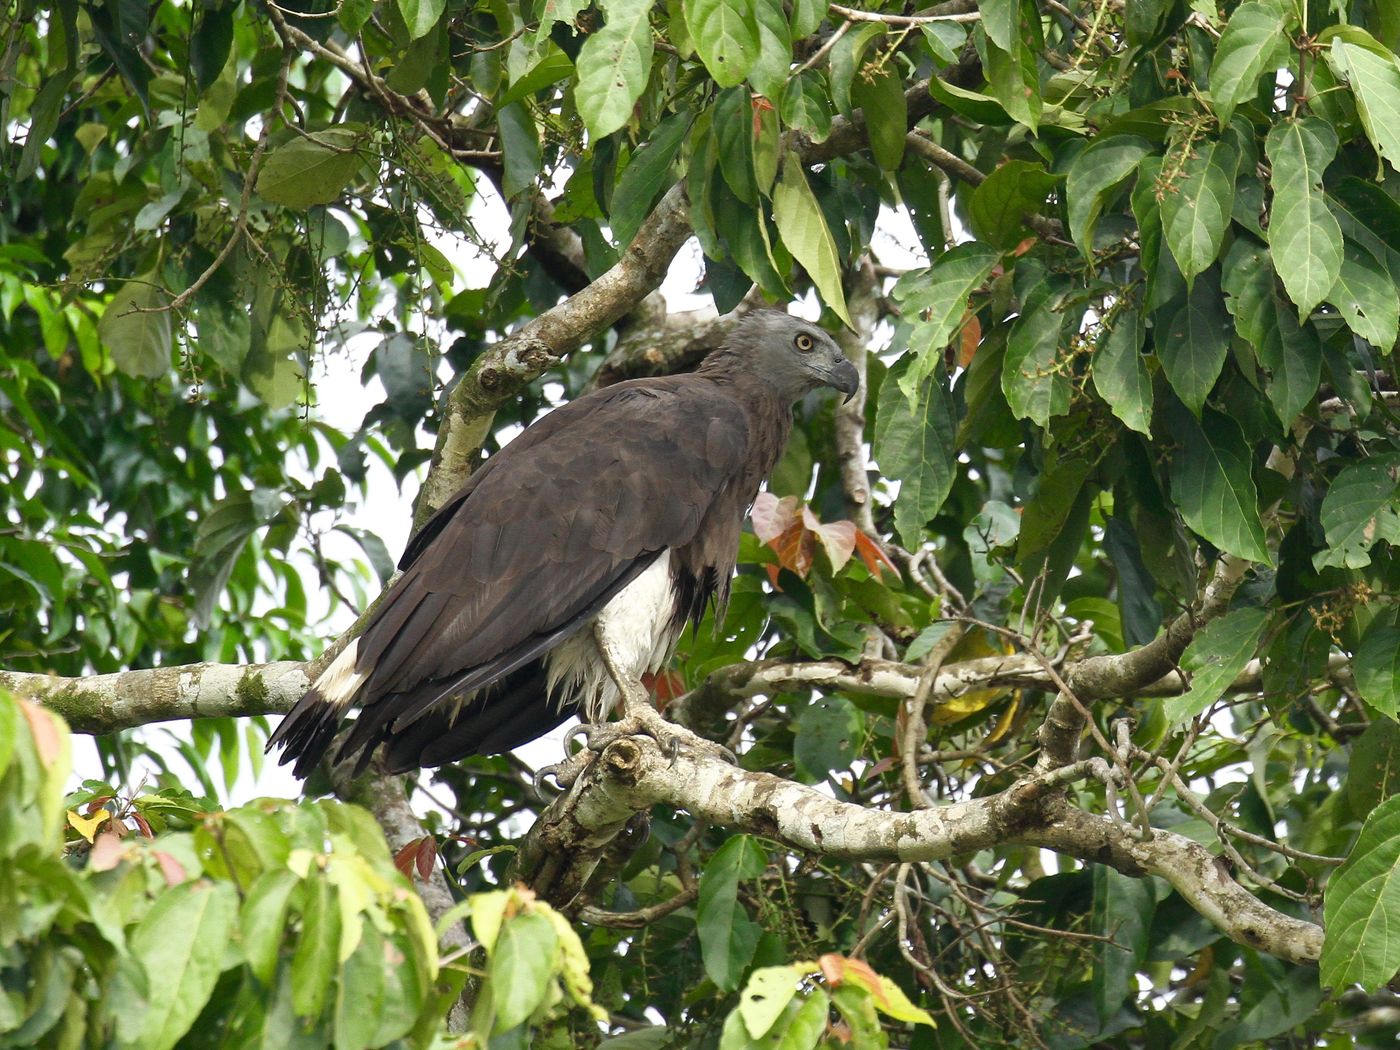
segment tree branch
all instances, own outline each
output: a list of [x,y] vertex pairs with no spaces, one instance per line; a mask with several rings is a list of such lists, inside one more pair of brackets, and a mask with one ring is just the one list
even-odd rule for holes
[[1138,841],[1126,825],[1081,811],[1062,799],[1061,786],[1074,779],[1109,777],[1109,766],[1099,758],[1025,777],[997,795],[911,812],[887,812],[838,801],[811,788],[685,751],[670,759],[650,737],[632,737],[612,743],[546,812],[522,843],[520,874],[539,892],[562,904],[573,898],[610,840],[633,814],[663,803],[689,812],[697,821],[756,834],[808,853],[866,861],[937,861],[1008,843],[1051,849],[1082,860],[1109,864],[1129,875],[1155,874],[1165,879],[1199,912],[1233,940],[1295,962],[1316,959],[1321,952],[1322,928],[1269,907],[1228,876],[1222,862],[1197,842],[1163,830],[1150,841]]

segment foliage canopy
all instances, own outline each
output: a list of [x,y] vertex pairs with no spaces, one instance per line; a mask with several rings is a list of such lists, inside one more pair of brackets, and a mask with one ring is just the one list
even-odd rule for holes
[[[430,1045],[470,968],[473,1032],[506,1045],[592,1045],[610,1024],[614,1045],[812,1046],[1388,1046],[1395,1039],[1399,864],[1400,438],[1394,356],[1400,317],[1400,8],[1375,0],[953,0],[930,8],[795,0],[294,1],[13,0],[0,40],[0,468],[7,527],[0,531],[0,684],[48,703],[84,731],[190,715],[181,691],[88,675],[194,664],[250,665],[219,709],[249,717],[195,720],[178,745],[198,785],[129,733],[99,737],[103,769],[60,805],[63,730],[36,708],[0,701],[0,858],[17,873],[0,919],[0,1045],[159,1045],[286,1032],[317,1046]],[[517,759],[478,759],[424,779],[438,803],[412,835],[375,808],[404,867],[466,899],[484,958],[438,941],[363,811],[339,802],[218,806],[287,699],[260,662],[305,659],[330,640],[307,582],[359,609],[393,568],[383,541],[339,518],[366,490],[370,459],[424,483],[419,517],[517,425],[593,384],[691,364],[723,326],[646,298],[688,243],[716,310],[803,297],[860,357],[866,389],[852,411],[811,399],[746,537],[727,621],[687,639],[657,695],[741,752],[742,786],[780,791],[757,770],[815,789],[791,798],[841,819],[799,834],[755,802],[707,822],[730,799],[656,791],[649,837],[624,835],[563,911],[510,884],[529,875],[539,803]],[[350,433],[319,418],[317,375],[357,362],[385,396]],[[178,947],[167,930],[197,930],[174,995],[151,985]],[[359,542],[369,567],[325,554],[335,529]],[[110,994],[149,1003],[141,1018],[113,1015]],[[139,757],[160,768],[144,786],[130,778]],[[368,804],[387,787],[339,788]]]

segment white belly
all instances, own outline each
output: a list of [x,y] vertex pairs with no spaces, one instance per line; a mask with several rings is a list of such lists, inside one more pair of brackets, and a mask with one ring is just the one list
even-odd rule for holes
[[579,702],[586,721],[601,722],[614,707],[621,696],[600,658],[594,632],[600,627],[623,671],[633,678],[659,670],[669,656],[679,633],[674,625],[675,599],[671,576],[669,551],[664,552],[600,611],[593,624],[585,627],[545,656],[545,664],[549,694],[556,704]]

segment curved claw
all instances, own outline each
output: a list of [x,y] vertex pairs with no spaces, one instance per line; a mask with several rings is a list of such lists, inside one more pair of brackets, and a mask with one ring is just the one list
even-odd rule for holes
[[547,801],[545,793],[545,780],[552,777],[561,790],[567,790],[574,784],[583,771],[592,762],[592,753],[586,749],[569,756],[560,762],[540,767],[532,778],[532,787],[537,797]]

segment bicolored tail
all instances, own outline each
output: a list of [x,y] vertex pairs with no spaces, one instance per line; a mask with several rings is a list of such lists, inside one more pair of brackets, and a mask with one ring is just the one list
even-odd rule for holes
[[348,709],[368,676],[368,672],[356,668],[358,657],[358,639],[346,647],[317,679],[284,719],[268,740],[266,751],[281,745],[283,751],[279,758],[279,764],[295,763],[293,768],[296,776],[303,779],[307,777],[326,753]]

